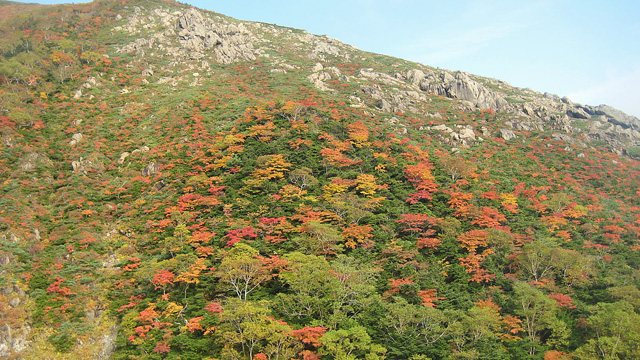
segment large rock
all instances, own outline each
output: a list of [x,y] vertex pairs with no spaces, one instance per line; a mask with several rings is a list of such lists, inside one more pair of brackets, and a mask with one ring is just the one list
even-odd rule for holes
[[72,135],[72,138],[70,142],[69,143],[70,146],[73,146],[80,142],[82,140],[83,136],[81,133],[76,133]]
[[145,177],[153,175],[159,172],[159,166],[154,162],[153,162],[151,163],[141,171],[141,175]]
[[517,136],[514,131],[513,131],[509,129],[500,129],[501,137],[506,141],[508,141],[513,139],[517,137]]
[[[437,74],[432,72],[423,79],[419,84],[421,90],[438,95],[445,96],[449,98],[466,100],[470,102],[480,109],[501,109],[507,107],[508,104],[501,93],[491,91],[486,87],[470,78],[469,75],[463,72],[456,72],[455,76],[445,70]],[[412,78],[412,82],[415,81],[416,72],[411,74]]]
[[475,133],[471,127],[466,127],[462,129],[461,129],[459,133],[459,135],[460,139],[466,141],[466,142],[475,141],[476,139]]
[[204,17],[200,11],[192,8],[186,11],[177,21],[177,27],[179,40],[182,46],[193,54],[200,53],[212,48],[215,60],[219,63],[227,64],[242,60],[255,60],[256,56],[248,30],[242,25],[217,23],[208,18]]
[[624,128],[630,128],[636,130],[640,130],[640,121],[637,117],[628,115],[625,113],[619,110],[607,105],[601,105],[594,108],[595,115],[604,115],[608,118],[609,122],[619,125]]
[[[243,23],[234,23],[216,15],[205,15],[194,7],[183,12],[173,12],[169,13],[162,9],[155,9],[149,12],[136,6],[134,13],[128,19],[128,25],[114,27],[114,31],[124,31],[134,35],[144,30],[148,33],[138,37],[133,41],[121,47],[116,51],[124,53],[133,53],[143,58],[147,52],[160,53],[175,59],[175,64],[184,64],[184,60],[201,60],[202,68],[208,67],[208,63],[205,59],[212,58],[218,63],[227,64],[239,61],[245,61],[255,60],[258,53],[254,47],[253,43],[256,39]],[[178,42],[178,47],[174,47],[174,41]],[[145,76],[154,74],[147,72]]]

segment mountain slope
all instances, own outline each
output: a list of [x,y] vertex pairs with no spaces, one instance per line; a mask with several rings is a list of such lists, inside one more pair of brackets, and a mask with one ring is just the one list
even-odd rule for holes
[[244,22],[170,1],[98,1],[83,5],[46,7],[0,22],[1,132],[1,216],[0,355],[17,358],[222,358],[229,359],[468,358],[472,359],[597,358],[602,352],[623,358],[637,357],[639,273],[638,120],[606,106],[592,107],[466,73],[452,72],[362,51],[329,38],[268,24]]

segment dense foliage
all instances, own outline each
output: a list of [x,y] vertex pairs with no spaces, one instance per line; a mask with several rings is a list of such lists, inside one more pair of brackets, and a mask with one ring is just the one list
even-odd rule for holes
[[[28,347],[15,357],[73,359],[99,354],[110,346],[104,339],[115,335],[114,359],[546,359],[632,359],[640,357],[640,199],[640,162],[595,146],[581,149],[582,157],[545,131],[520,132],[518,139],[506,142],[498,131],[512,115],[488,110],[461,111],[453,100],[430,94],[426,108],[438,118],[350,106],[354,83],[331,84],[340,91],[319,91],[305,76],[313,63],[285,42],[267,58],[212,66],[215,75],[176,85],[149,81],[143,70],[154,64],[156,80],[181,68],[170,70],[167,59],[115,53],[115,46],[129,41],[111,29],[136,6],[185,8],[171,2],[101,1],[89,4],[38,8],[3,21],[0,48],[0,193],[1,266],[0,322],[15,330],[29,325]],[[437,131],[424,128],[437,125],[483,124],[490,133],[474,144],[453,151]],[[365,67],[393,73],[397,68],[417,65],[362,52],[347,63],[328,57],[323,63],[347,73]],[[271,72],[275,58],[298,64],[285,74]]]

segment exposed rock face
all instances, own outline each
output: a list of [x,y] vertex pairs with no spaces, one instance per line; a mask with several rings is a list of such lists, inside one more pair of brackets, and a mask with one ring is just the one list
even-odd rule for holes
[[[427,105],[431,99],[430,95],[436,95],[457,101],[456,109],[467,112],[490,109],[514,115],[505,126],[513,132],[551,131],[566,134],[565,141],[579,145],[579,139],[604,141],[610,147],[620,150],[627,146],[640,144],[640,120],[605,105],[595,107],[582,105],[549,93],[541,94],[531,90],[514,87],[502,81],[469,74],[421,66],[389,74],[376,69],[364,68],[342,73],[340,69],[322,64],[340,58],[346,62],[360,56],[353,47],[331,38],[268,24],[244,22],[193,8],[184,8],[178,11],[165,8],[149,9],[136,7],[120,26],[112,28],[136,36],[136,40],[120,48],[119,52],[136,53],[142,60],[147,53],[153,56],[170,58],[169,66],[163,67],[145,64],[141,68],[145,83],[169,84],[177,88],[180,84],[198,85],[203,77],[212,76],[213,70],[208,63],[229,64],[241,61],[252,61],[262,56],[272,62],[271,74],[286,75],[290,70],[302,68],[285,64],[286,59],[278,58],[275,38],[300,48],[300,57],[318,61],[307,74],[307,78],[318,90],[337,92],[343,90],[333,85],[333,81],[358,84],[360,91],[348,95],[352,106],[375,112],[408,112],[432,118]],[[456,132],[458,138],[448,140],[462,144],[476,141],[467,133]],[[99,78],[88,78],[81,89],[87,90],[102,84]],[[500,133],[501,137],[512,138],[511,133]],[[125,153],[117,162],[124,163],[126,157]],[[185,69],[193,71],[193,77],[188,76]],[[131,91],[124,87],[123,93]]]
[[438,125],[422,127],[419,130],[423,130],[440,133],[440,136],[437,136],[441,142],[458,147],[468,147],[478,140],[471,125],[456,125],[457,131],[443,124]]
[[191,56],[197,55],[196,58],[203,57],[202,52],[209,49],[213,49],[214,57],[217,63],[227,64],[242,60],[255,60],[256,58],[248,29],[242,24],[224,24],[214,23],[211,19],[203,17],[202,13],[195,9],[191,9],[178,19],[177,28],[179,41],[184,48],[192,52]]
[[313,73],[307,77],[319,90],[326,91],[334,91],[334,89],[329,88],[325,82],[333,79],[338,80],[344,82],[348,82],[352,79],[344,75],[343,75],[339,69],[335,67],[324,67],[321,63],[316,63],[312,69]]
[[[162,9],[155,9],[147,13],[143,8],[137,7],[126,25],[115,27],[114,30],[135,34],[144,29],[157,29],[158,31],[148,36],[138,38],[132,42],[120,48],[119,52],[135,53],[141,56],[150,51],[175,58],[184,58],[192,60],[203,59],[211,59],[218,63],[227,64],[245,60],[255,60],[257,55],[253,42],[255,38],[247,28],[241,23],[233,23],[219,16],[214,16],[216,21],[210,16],[206,16],[199,10],[192,8],[182,12],[172,12]],[[146,71],[145,76],[151,76],[153,72]],[[201,64],[208,66],[208,62],[205,61]]]
[[101,346],[98,347],[98,351],[94,355],[94,359],[100,359],[98,360],[106,359],[110,359],[112,354],[116,347],[115,339],[116,341],[118,331],[117,327],[113,326],[108,333],[103,335],[99,340]]
[[127,157],[131,155],[130,154],[129,152],[123,152],[120,156],[117,162],[119,163],[117,164],[123,164]]
[[[464,111],[473,111],[473,109],[489,109],[512,114],[516,117],[506,123],[514,130],[529,132],[551,130],[564,133],[563,140],[571,144],[586,146],[579,138],[585,138],[591,140],[605,141],[607,145],[619,150],[630,145],[640,145],[640,120],[604,104],[597,107],[573,103],[570,99],[547,93],[541,94],[529,89],[516,88],[498,80],[480,77],[460,72],[452,72],[445,70],[413,69],[403,73],[395,73],[395,78],[403,81],[409,86],[433,94],[461,101],[460,109]],[[394,111],[402,101],[395,102],[388,91],[380,90],[373,93],[376,98],[385,99],[387,106],[380,108],[385,111]],[[511,130],[505,129],[500,133],[503,138],[513,139],[515,133]]]
[[73,146],[80,142],[82,140],[83,136],[81,133],[74,133],[71,140],[69,143],[70,146]]
[[19,353],[25,350],[29,345],[27,338],[31,330],[28,325],[24,325],[23,327],[15,329],[5,323],[0,329],[0,358],[9,358],[13,354]]
[[[500,109],[506,107],[508,104],[500,94],[489,90],[485,87],[470,78],[469,75],[463,72],[456,72],[454,77],[450,72],[442,72],[438,74],[432,72],[419,81],[419,85],[421,90],[455,99],[462,99],[470,102],[480,109]],[[414,72],[412,81],[416,82]]]
[[630,116],[619,110],[607,105],[600,105],[591,109],[593,114],[598,115],[603,115],[607,117],[609,122],[614,124],[619,125],[624,128],[629,128],[637,131],[640,130],[640,119],[633,116]]
[[11,257],[7,254],[0,254],[0,267],[6,266],[7,265],[11,263]]

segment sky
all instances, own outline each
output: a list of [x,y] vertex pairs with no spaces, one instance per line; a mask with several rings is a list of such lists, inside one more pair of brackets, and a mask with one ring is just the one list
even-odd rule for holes
[[[306,30],[312,34],[327,35],[363,50],[392,56],[450,70],[457,70],[502,80],[516,86],[569,97],[574,102],[591,105],[607,104],[640,118],[640,1],[632,0],[366,0],[182,0],[182,2],[244,20],[264,22]],[[57,1],[34,1],[42,3],[51,3]]]

